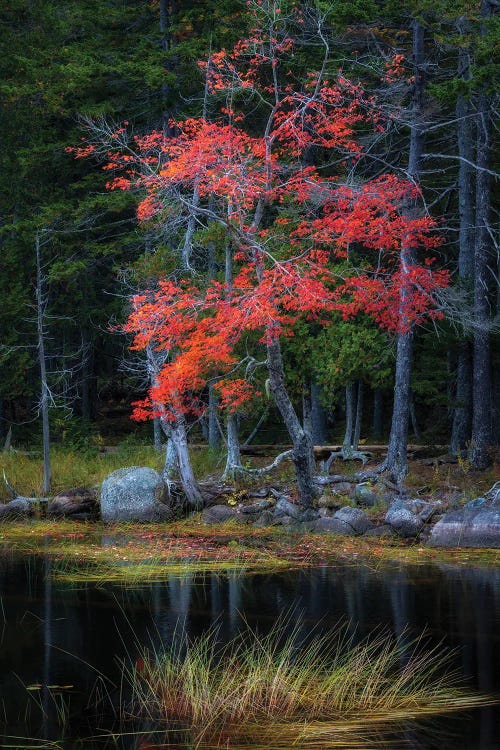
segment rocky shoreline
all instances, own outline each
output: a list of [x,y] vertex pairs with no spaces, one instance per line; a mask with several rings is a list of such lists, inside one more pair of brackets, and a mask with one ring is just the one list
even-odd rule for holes
[[[199,484],[205,505],[201,512],[201,520],[206,524],[219,524],[229,522],[248,524],[258,528],[278,526],[289,532],[319,533],[345,536],[392,537],[418,540],[433,547],[500,548],[500,482],[496,482],[488,492],[462,505],[458,496],[449,494],[439,498],[428,494],[424,497],[414,496],[408,491],[400,490],[383,479],[373,482],[353,482],[339,475],[338,481],[330,481],[327,488],[311,508],[303,508],[295,502],[286,488],[264,486],[257,489],[237,490],[234,486],[208,482]],[[158,472],[148,467],[130,467],[115,471],[105,479],[99,491],[79,488],[58,495],[52,499],[17,497],[0,507],[0,521],[18,520],[38,514],[53,518],[71,518],[77,520],[101,519],[105,522],[133,522],[172,521],[194,510],[186,508],[181,489],[174,483],[166,484]]]

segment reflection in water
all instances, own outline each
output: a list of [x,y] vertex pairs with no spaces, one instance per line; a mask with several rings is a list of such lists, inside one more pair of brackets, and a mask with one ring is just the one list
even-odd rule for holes
[[[83,746],[76,740],[96,733],[98,727],[111,727],[110,703],[118,703],[119,689],[110,689],[103,715],[96,724],[94,707],[88,705],[90,695],[94,695],[98,671],[119,683],[119,660],[134,656],[137,643],[168,644],[183,628],[193,637],[218,624],[221,638],[231,639],[244,622],[267,633],[279,617],[287,616],[305,638],[313,630],[328,630],[343,620],[359,640],[380,627],[389,629],[400,638],[412,641],[426,630],[430,645],[443,641],[447,647],[456,648],[455,663],[472,685],[488,693],[500,689],[500,570],[465,569],[450,565],[414,567],[394,566],[373,570],[365,566],[342,566],[272,575],[245,576],[240,573],[173,576],[163,583],[132,587],[81,585],[77,588],[51,580],[50,560],[0,558],[0,592],[5,620],[0,649],[0,733],[60,740],[66,750]],[[434,719],[430,728],[407,731],[404,738],[408,747],[447,750],[463,747],[472,750],[491,750],[498,747],[497,738],[500,734],[497,708],[485,708],[468,716]],[[48,685],[74,685],[69,695],[70,723],[66,733],[76,739],[61,741],[61,731],[55,724],[55,704]],[[24,686],[42,684],[41,694],[30,696]]]

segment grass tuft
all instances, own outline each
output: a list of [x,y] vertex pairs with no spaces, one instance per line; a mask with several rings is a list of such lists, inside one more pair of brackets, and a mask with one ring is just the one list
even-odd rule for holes
[[169,649],[158,653],[143,649],[133,665],[124,667],[125,680],[132,686],[133,698],[127,714],[184,731],[186,746],[197,748],[220,748],[263,747],[284,750],[291,747],[306,748],[363,747],[358,741],[372,742],[376,734],[415,719],[479,706],[493,701],[487,697],[468,693],[460,687],[456,673],[450,670],[449,657],[443,657],[438,649],[424,651],[418,642],[408,646],[384,633],[355,645],[344,628],[301,644],[297,628],[288,635],[286,622],[280,622],[269,635],[260,637],[248,629],[227,644],[220,645],[215,631],[191,641],[186,636]]

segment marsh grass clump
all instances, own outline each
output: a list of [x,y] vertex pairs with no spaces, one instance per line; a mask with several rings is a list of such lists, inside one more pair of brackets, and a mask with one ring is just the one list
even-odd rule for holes
[[260,637],[248,629],[224,646],[220,644],[215,631],[194,640],[184,637],[178,645],[161,652],[143,651],[133,666],[124,668],[125,679],[131,684],[133,696],[129,714],[171,727],[183,728],[189,737],[188,745],[195,748],[239,748],[244,746],[274,748],[304,747],[337,748],[340,740],[365,738],[413,719],[483,705],[489,699],[468,693],[460,687],[456,673],[450,670],[449,657],[442,657],[437,648],[425,651],[418,642],[408,646],[384,633],[356,645],[343,628],[301,644],[297,628],[286,636],[286,623],[282,623],[268,635]]

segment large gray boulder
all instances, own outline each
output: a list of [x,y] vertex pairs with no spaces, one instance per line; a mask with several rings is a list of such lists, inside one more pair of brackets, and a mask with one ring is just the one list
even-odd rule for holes
[[167,506],[168,494],[166,486],[160,475],[154,470],[148,467],[130,467],[115,471],[108,476],[102,484],[100,501],[102,520],[106,522],[131,521],[147,522],[152,521],[170,520],[173,515],[172,510]]
[[476,507],[466,507],[460,510],[452,511],[444,515],[432,529],[429,540],[430,546],[443,547],[467,547],[490,548],[500,548],[500,504],[494,502],[487,506],[480,504]]
[[374,525],[361,509],[348,506],[346,506],[337,511],[334,515],[333,518],[349,525],[356,534],[360,535],[364,533],[374,526]]
[[389,524],[401,537],[416,537],[421,531],[425,522],[414,511],[414,507],[409,500],[402,499],[397,499],[391,505],[385,517],[385,524]]
[[219,524],[241,517],[236,509],[228,505],[215,505],[204,509],[201,515],[201,520],[207,524]]

